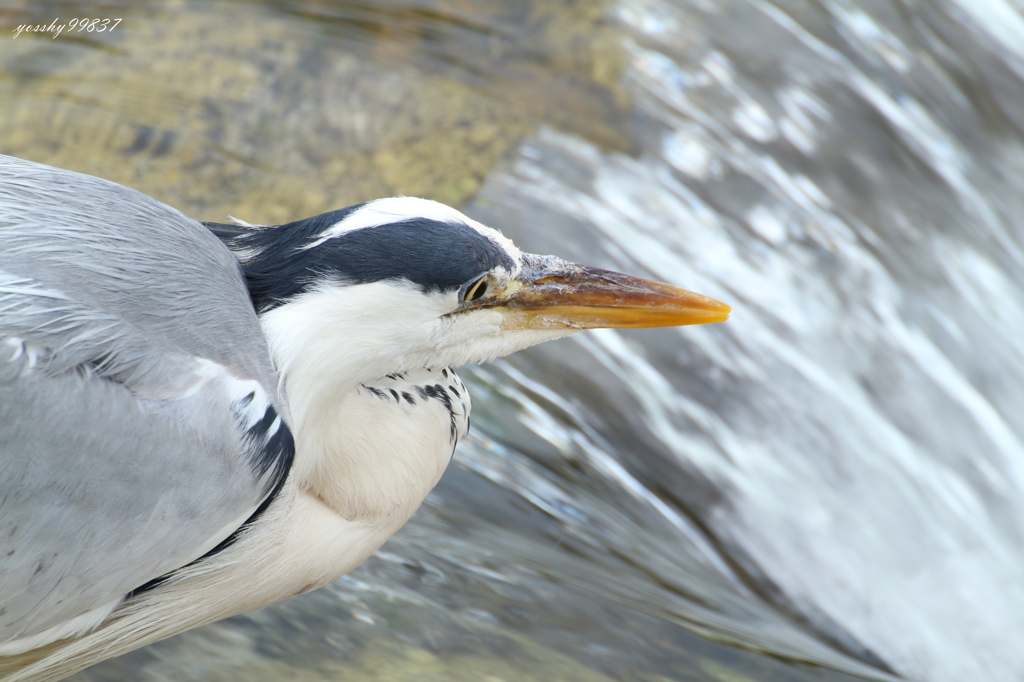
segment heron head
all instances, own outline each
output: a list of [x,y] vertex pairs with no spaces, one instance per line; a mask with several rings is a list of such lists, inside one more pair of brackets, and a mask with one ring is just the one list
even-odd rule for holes
[[397,196],[366,203],[282,226],[245,229],[227,241],[242,261],[253,300],[273,348],[298,333],[324,350],[332,347],[340,359],[369,378],[414,368],[453,366],[486,361],[584,328],[677,326],[726,320],[730,308],[715,300],[673,286],[545,256],[524,253],[500,233],[439,202]]

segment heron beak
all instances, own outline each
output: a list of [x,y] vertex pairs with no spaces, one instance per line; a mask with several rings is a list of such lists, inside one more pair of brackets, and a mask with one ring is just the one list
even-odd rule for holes
[[612,271],[579,265],[550,256],[536,256],[526,255],[523,271],[493,303],[507,311],[503,329],[590,328],[635,328],[691,325],[723,321],[727,319],[731,310],[729,306],[711,298],[667,284],[631,276]]

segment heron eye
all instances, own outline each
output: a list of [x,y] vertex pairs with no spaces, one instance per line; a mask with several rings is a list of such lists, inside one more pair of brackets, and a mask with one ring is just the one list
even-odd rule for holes
[[476,300],[483,296],[486,292],[488,287],[487,281],[487,277],[483,276],[468,287],[463,297],[464,302],[471,302]]

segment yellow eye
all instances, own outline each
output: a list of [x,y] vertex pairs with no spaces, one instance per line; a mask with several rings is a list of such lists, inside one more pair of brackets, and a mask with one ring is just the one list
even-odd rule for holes
[[487,276],[483,276],[471,284],[467,288],[463,297],[463,302],[471,302],[476,300],[483,296],[486,292],[488,287]]

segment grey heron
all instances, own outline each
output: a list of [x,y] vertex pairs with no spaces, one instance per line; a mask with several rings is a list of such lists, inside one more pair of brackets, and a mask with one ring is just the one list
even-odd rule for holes
[[521,252],[503,235],[438,202],[406,197],[381,199],[280,226],[203,224],[143,194],[99,178],[0,156],[0,677],[6,680],[52,680],[174,633],[315,589],[354,569],[409,519],[438,480],[469,425],[470,394],[451,368],[492,359],[584,328],[670,326],[725,320],[730,309],[722,303],[673,286]]

